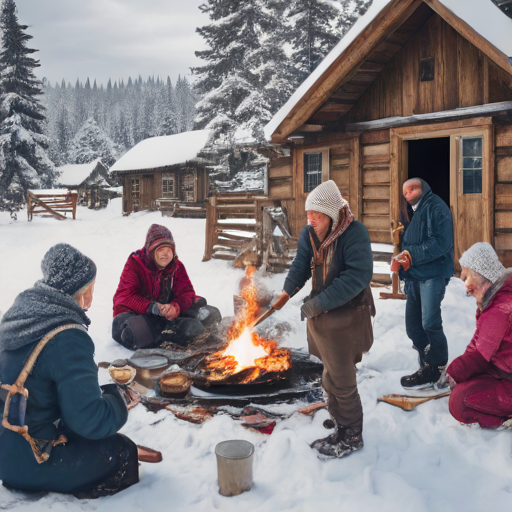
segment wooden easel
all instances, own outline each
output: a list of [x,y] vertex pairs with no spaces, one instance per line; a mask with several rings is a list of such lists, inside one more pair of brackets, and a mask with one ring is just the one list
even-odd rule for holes
[[[380,299],[394,299],[405,300],[407,296],[399,291],[399,279],[398,272],[393,272],[392,277],[392,293],[384,292],[380,292]],[[404,227],[401,222],[397,221],[397,226],[395,229],[395,222],[391,221],[391,228],[394,247],[393,257],[397,256],[401,251],[401,238],[404,231]]]

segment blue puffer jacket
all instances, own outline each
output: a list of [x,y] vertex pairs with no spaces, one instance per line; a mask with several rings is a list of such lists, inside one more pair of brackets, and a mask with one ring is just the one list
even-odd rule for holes
[[414,279],[422,281],[434,278],[450,278],[454,272],[454,264],[453,257],[454,251],[452,218],[450,210],[443,200],[429,190],[422,198],[417,210],[413,214],[412,219],[404,234],[402,248],[410,253],[412,261],[412,267],[406,272],[400,268],[400,279]]

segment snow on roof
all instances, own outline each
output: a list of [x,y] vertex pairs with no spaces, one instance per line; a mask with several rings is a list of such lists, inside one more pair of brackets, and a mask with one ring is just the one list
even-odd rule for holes
[[140,142],[131,149],[116,162],[110,169],[110,171],[126,171],[158,168],[187,162],[197,157],[198,153],[203,149],[207,142],[211,132],[210,130],[198,130],[173,135],[156,137],[146,139]]
[[[512,19],[508,18],[498,7],[488,0],[439,0],[444,5],[507,56],[512,58]],[[367,27],[392,0],[375,0],[365,14],[361,16],[346,34],[295,92],[264,128],[265,138],[270,141],[273,134],[287,116],[306,93],[331,65]]]
[[78,186],[86,180],[101,160],[97,159],[87,164],[68,164],[58,167],[58,170],[62,173],[58,179],[58,184],[70,186]]

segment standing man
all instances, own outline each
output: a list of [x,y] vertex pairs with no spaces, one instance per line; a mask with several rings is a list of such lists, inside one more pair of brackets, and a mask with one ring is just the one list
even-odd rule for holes
[[391,270],[400,272],[400,278],[405,281],[406,305],[406,331],[419,355],[420,369],[416,372],[401,378],[401,385],[407,389],[436,383],[448,360],[447,340],[443,331],[441,313],[441,303],[444,297],[446,287],[454,271],[453,254],[453,232],[451,212],[443,200],[432,192],[429,185],[421,178],[412,178],[403,183],[403,195],[405,199],[404,223],[405,229],[402,246],[403,252],[392,259]]
[[342,457],[362,448],[363,411],[357,388],[355,364],[361,361],[363,353],[369,350],[373,342],[373,331],[371,317],[375,315],[374,303],[369,285],[373,274],[373,259],[369,235],[364,225],[354,219],[348,203],[343,199],[335,182],[330,180],[321,184],[310,193],[306,201],[308,225],[303,228],[299,239],[297,255],[286,278],[283,291],[272,304],[275,309],[281,309],[291,296],[295,295],[312,276],[312,292],[300,309],[307,318],[307,339],[310,353],[320,358],[324,366],[322,384],[328,395],[328,410],[333,420],[328,428],[334,428],[334,434],[314,442],[311,446],[319,452],[321,457]]

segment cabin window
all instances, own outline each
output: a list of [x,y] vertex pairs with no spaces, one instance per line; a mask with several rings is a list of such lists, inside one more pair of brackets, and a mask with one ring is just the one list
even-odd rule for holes
[[195,202],[195,181],[193,172],[189,172],[184,174],[182,183],[183,197],[184,202]]
[[460,170],[462,175],[462,188],[463,194],[482,194],[482,165],[483,137],[469,137],[460,139],[460,158],[461,166]]
[[177,198],[176,189],[176,182],[174,174],[162,174],[162,198]]
[[131,179],[131,193],[132,209],[136,209],[136,208],[140,207],[140,179],[136,178],[138,179]]
[[315,153],[304,153],[304,192],[310,192],[318,185],[322,182],[322,152]]

